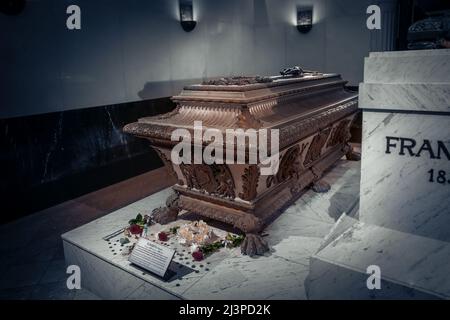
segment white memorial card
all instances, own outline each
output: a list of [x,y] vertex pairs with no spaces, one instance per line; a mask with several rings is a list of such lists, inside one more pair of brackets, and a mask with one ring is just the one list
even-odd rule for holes
[[154,273],[163,278],[175,253],[174,250],[161,245],[151,241],[144,238],[140,238],[136,244],[129,258],[130,262],[138,266]]

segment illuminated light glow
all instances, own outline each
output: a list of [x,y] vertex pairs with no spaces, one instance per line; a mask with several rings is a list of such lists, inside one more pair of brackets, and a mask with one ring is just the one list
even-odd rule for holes
[[196,24],[195,16],[194,13],[195,11],[193,5],[193,1],[191,0],[179,0],[179,11],[180,23],[182,27],[186,32],[190,32],[191,31],[195,28]]
[[[317,5],[312,5],[308,8],[311,9],[313,12],[313,16],[312,23],[313,25],[316,24],[320,23],[323,19],[323,13],[322,15],[323,9],[322,11],[320,7],[317,7]],[[289,19],[288,18],[289,23],[296,27],[297,25],[297,12],[299,8],[298,6],[296,10],[289,11],[291,12]]]

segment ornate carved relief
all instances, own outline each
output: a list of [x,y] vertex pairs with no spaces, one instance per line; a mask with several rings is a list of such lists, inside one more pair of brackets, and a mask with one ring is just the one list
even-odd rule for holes
[[266,181],[266,187],[269,188],[272,184],[276,184],[287,180],[294,177],[298,179],[300,172],[303,168],[300,162],[301,157],[308,144],[309,143],[303,143],[290,148],[283,156],[281,160],[277,174],[273,176],[269,176]]
[[228,166],[222,164],[220,165],[215,164],[213,167],[213,172],[217,182],[219,182],[215,192],[213,192],[225,197],[234,198],[235,196],[235,186],[233,178],[229,170]]
[[298,161],[297,162],[300,152],[300,148],[298,144],[287,151],[283,157],[280,163],[279,171],[276,175],[278,182],[284,181],[288,179],[293,177],[298,178],[299,172],[300,167]]
[[[178,107],[172,112],[161,117],[165,119],[158,119],[154,117],[143,118],[142,122],[137,122],[129,124],[124,127],[124,132],[134,135],[148,138],[153,144],[166,145],[171,145],[171,135],[174,128],[166,125],[160,125],[169,119],[172,125],[188,123],[193,119],[202,119],[204,124],[212,127],[217,126],[226,128],[231,127],[235,128],[241,125],[245,128],[258,128],[262,126],[261,122],[250,113],[237,113],[225,111],[221,108],[214,110],[210,107],[203,107],[187,106],[183,108]],[[285,126],[280,129],[280,148],[283,148],[318,131],[320,126],[325,123],[331,124],[348,115],[355,113],[358,109],[357,104],[357,100],[353,100],[337,106],[317,115],[312,116],[295,123]]]
[[242,175],[243,185],[243,192],[238,195],[241,199],[249,201],[255,198],[257,194],[257,190],[258,182],[260,174],[260,170],[258,166],[256,165],[249,165],[251,166],[245,168],[244,170],[244,174]]
[[354,113],[358,110],[357,104],[357,100],[353,100],[333,108],[323,113],[308,118],[301,121],[285,127],[280,130],[280,149],[284,146],[292,143],[319,130],[320,125],[326,123],[332,123],[343,117]]
[[311,163],[320,158],[321,152],[322,149],[326,142],[331,131],[331,128],[326,128],[318,133],[313,139],[304,160],[303,165],[306,167]]
[[350,120],[347,119],[342,121],[335,127],[327,144],[327,147],[331,147],[341,143],[346,143],[349,138],[349,126]]
[[235,189],[234,181],[228,167],[225,165],[214,164],[210,165],[202,164],[180,164],[181,171],[186,180],[187,187],[191,189],[196,189],[201,191],[205,191],[210,194],[214,194],[219,196],[231,198],[235,198],[234,187]]

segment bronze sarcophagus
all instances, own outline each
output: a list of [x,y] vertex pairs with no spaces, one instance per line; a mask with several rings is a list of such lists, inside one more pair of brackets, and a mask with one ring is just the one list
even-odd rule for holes
[[[175,220],[180,210],[185,210],[230,224],[244,232],[246,237],[241,247],[243,254],[263,254],[269,248],[259,234],[268,222],[299,197],[303,189],[311,187],[319,192],[327,190],[327,183],[321,180],[323,173],[345,154],[350,161],[359,157],[352,151],[348,142],[350,138],[350,127],[357,113],[357,94],[345,88],[345,81],[337,74],[324,74],[316,72],[296,72],[274,77],[243,77],[223,78],[185,87],[181,94],[172,98],[177,105],[173,111],[162,115],[144,118],[125,126],[124,132],[148,139],[178,183],[173,186],[175,194],[167,200],[167,207],[158,209],[153,220],[163,224]],[[200,134],[211,128],[223,138],[223,159],[228,151],[235,150],[234,155],[228,159],[207,163],[200,161],[172,161],[174,146],[179,145],[180,135],[173,139],[174,130],[181,129],[195,136],[194,122],[201,123]],[[277,131],[278,152],[268,151],[268,155],[278,160],[277,169],[269,174],[262,174],[263,164],[258,154],[256,162],[250,162],[251,155],[262,146],[253,144],[249,138],[237,143],[226,139],[227,130],[240,129],[246,132],[251,129],[259,133],[263,129],[270,131],[267,145],[274,143],[271,133]],[[210,140],[192,144],[192,149],[206,150]],[[245,159],[240,161],[236,158],[239,150],[244,150]]]

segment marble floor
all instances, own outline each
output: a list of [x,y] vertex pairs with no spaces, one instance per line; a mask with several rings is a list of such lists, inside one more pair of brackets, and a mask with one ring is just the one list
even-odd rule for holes
[[[99,299],[96,295],[84,289],[78,290],[67,290],[66,282],[65,264],[61,238],[61,234],[94,220],[109,213],[84,202],[74,200],[0,227],[0,252],[3,262],[0,266],[0,299]],[[357,214],[359,201],[359,185],[360,163],[341,160],[326,176],[326,180],[331,182],[332,188],[327,194],[318,194],[309,190],[291,207],[269,226],[266,230],[270,237],[274,261],[281,259],[286,262],[277,266],[295,264],[296,272],[295,277],[298,293],[295,298],[300,299],[307,298],[303,283],[307,278],[309,270],[309,257],[315,253],[339,216],[345,211],[353,215]],[[238,272],[248,283],[252,282],[252,274],[258,270],[258,264],[263,260],[254,260],[252,268],[243,268]],[[287,288],[290,297],[292,291],[288,290],[291,282],[290,278],[283,275],[283,270],[279,270],[280,292],[276,298],[283,298],[283,288]],[[232,285],[226,286],[220,290],[222,295],[228,293],[232,296],[236,287]],[[214,285],[207,275],[199,283],[200,287]],[[129,298],[142,298],[138,290],[130,294]],[[252,258],[242,257],[229,263],[235,263],[238,259],[240,264]],[[254,298],[270,299],[270,296],[254,296]],[[257,287],[265,284],[254,283]],[[296,222],[294,227],[292,223],[293,218]],[[262,294],[265,290],[256,290]],[[218,267],[227,269],[226,265]],[[295,242],[295,246],[287,245]],[[305,209],[298,210],[299,206]],[[191,298],[195,298],[194,292]]]
[[24,218],[0,227],[0,252],[2,259],[0,266],[0,299],[97,299],[97,297],[87,290],[68,290],[66,286],[65,262],[61,238],[61,234],[104,214],[102,211],[86,205],[70,201],[53,208]]

